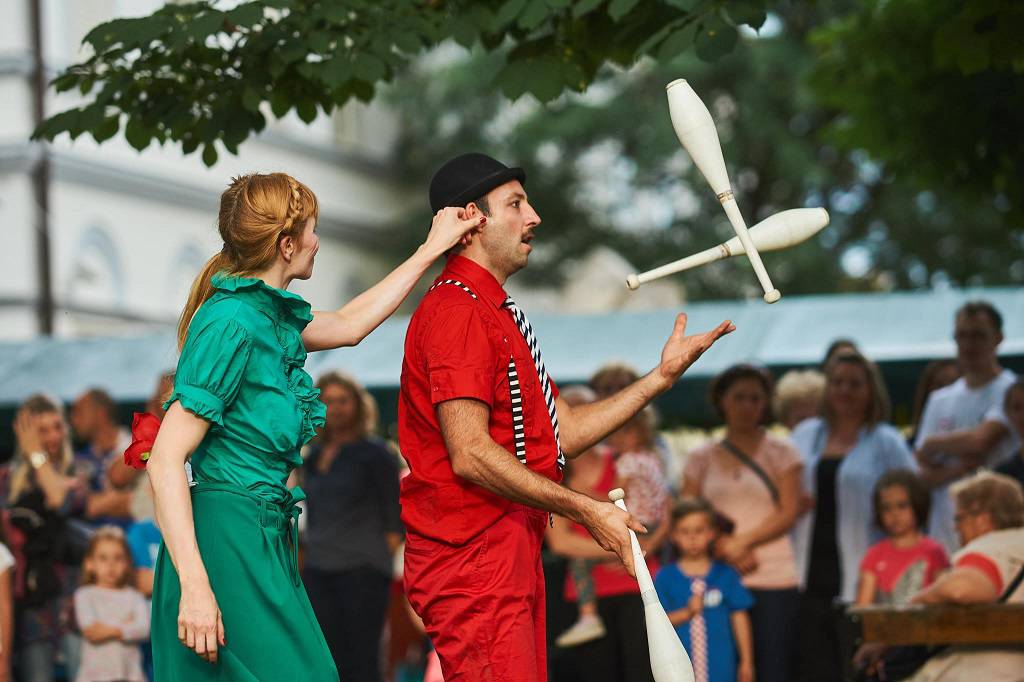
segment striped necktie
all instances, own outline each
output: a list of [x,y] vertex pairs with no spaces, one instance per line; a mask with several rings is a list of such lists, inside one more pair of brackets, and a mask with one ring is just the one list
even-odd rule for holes
[[[692,661],[694,672],[695,682],[708,682],[708,643],[705,620],[702,612],[692,617],[689,624],[692,654]],[[693,594],[703,594],[706,589],[706,581],[702,578],[692,578],[691,589]]]
[[557,461],[560,471],[565,465],[565,457],[560,445],[559,427],[553,393],[550,382],[533,329],[522,310],[517,306],[511,296],[507,296],[503,306],[509,309],[518,328],[525,340],[530,350],[536,371],[541,384],[558,451]]

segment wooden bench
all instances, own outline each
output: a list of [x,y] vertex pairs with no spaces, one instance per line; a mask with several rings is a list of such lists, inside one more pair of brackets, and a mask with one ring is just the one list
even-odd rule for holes
[[924,606],[918,605],[851,607],[848,612],[852,619],[862,627],[863,641],[899,645],[929,645],[952,644],[969,645],[990,644],[995,645],[1024,644],[1024,604],[992,604],[965,606]]

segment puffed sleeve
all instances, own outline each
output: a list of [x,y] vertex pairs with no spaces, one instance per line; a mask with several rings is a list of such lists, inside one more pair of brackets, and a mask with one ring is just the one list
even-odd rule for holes
[[493,407],[496,376],[497,356],[478,304],[453,305],[438,312],[423,336],[423,349],[430,383],[432,404],[459,398],[470,398],[479,400]]
[[251,351],[251,339],[246,329],[232,319],[218,319],[210,322],[200,329],[190,330],[181,354],[176,372],[173,392],[165,404],[165,409],[177,400],[187,410],[204,419],[219,426],[223,426],[223,415],[237,394]]

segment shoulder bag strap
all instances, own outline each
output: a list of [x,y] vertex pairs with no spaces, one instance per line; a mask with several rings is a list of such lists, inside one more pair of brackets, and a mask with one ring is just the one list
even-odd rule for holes
[[752,458],[736,446],[724,438],[720,444],[742,463],[753,471],[762,481],[768,489],[776,506],[780,506],[780,495],[777,487],[774,482],[764,469]]

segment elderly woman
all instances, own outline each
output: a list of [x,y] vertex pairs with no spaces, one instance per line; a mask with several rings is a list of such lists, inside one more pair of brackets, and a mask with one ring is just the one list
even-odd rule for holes
[[326,423],[317,441],[311,446],[301,471],[309,518],[306,530],[304,580],[309,597],[342,679],[357,682],[377,682],[381,679],[379,646],[388,606],[393,554],[403,538],[399,512],[399,476],[397,459],[382,440],[373,436],[377,412],[373,399],[357,381],[339,372],[331,372],[319,378],[320,399],[326,407]]
[[36,395],[26,399],[18,411],[14,426],[17,443],[17,452],[12,463],[0,470],[0,504],[8,508],[11,528],[11,545],[16,559],[14,665],[20,680],[43,682],[54,679],[55,661],[64,660],[70,674],[74,675],[77,659],[78,639],[69,629],[64,615],[77,582],[77,565],[81,557],[76,554],[75,530],[69,523],[70,518],[83,515],[86,501],[84,482],[76,478],[67,422],[61,404],[43,395]]
[[889,398],[877,367],[860,354],[847,352],[837,355],[826,368],[826,391],[822,416],[802,421],[791,437],[804,459],[803,486],[805,494],[815,501],[812,509],[798,522],[794,534],[799,579],[803,588],[800,610],[800,680],[842,680],[841,621],[832,603],[838,597],[847,603],[855,600],[860,562],[869,546],[882,538],[874,522],[872,493],[878,479],[890,469],[916,469],[915,462],[901,434],[887,422]]
[[[1024,604],[1024,493],[1019,483],[1006,476],[989,472],[982,472],[951,486],[951,493],[956,505],[955,523],[963,546],[954,556],[952,569],[910,600],[920,604],[984,604],[1003,603]],[[968,680],[984,680],[988,682],[1008,682],[1020,680],[1024,669],[1024,651],[1019,648],[967,648],[951,647],[929,661],[912,679],[917,682]]]

